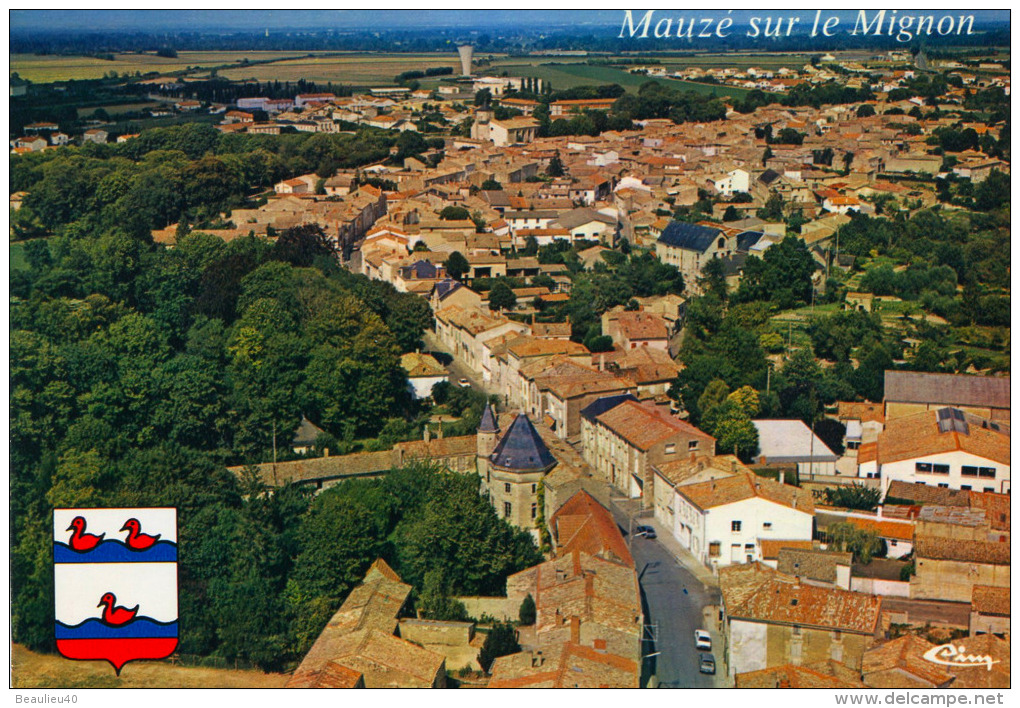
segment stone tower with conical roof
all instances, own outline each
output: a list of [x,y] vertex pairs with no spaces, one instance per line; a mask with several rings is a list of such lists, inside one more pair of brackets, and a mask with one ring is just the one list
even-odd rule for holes
[[483,412],[477,434],[477,470],[482,481],[481,486],[482,494],[488,491],[489,474],[488,459],[495,447],[500,433],[497,416],[491,405],[487,403]]
[[555,467],[557,462],[526,414],[518,414],[495,446],[486,461],[486,474],[482,477],[490,499],[500,517],[521,528],[532,529],[537,527],[538,504],[538,487],[547,473]]

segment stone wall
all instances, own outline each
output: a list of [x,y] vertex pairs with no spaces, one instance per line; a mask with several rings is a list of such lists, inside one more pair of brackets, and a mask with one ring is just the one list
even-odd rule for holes
[[464,604],[470,617],[480,620],[483,615],[487,615],[499,620],[517,620],[519,616],[520,602],[504,597],[467,596],[454,598]]
[[455,646],[463,646],[469,644],[474,636],[474,623],[404,618],[399,621],[399,635],[406,640],[421,644],[433,644]]

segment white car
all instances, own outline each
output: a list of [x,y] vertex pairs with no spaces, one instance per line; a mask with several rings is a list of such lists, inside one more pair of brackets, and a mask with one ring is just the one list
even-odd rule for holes
[[694,634],[696,647],[699,650],[712,651],[712,644],[710,635],[706,632],[702,630],[695,630]]
[[458,385],[463,388],[467,388],[471,387],[471,384],[468,379],[464,378],[460,378],[458,382]]

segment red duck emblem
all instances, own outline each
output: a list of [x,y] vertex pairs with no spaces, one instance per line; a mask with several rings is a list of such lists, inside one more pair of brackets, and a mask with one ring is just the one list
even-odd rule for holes
[[105,623],[116,626],[125,624],[133,619],[139,610],[139,604],[130,609],[120,606],[116,606],[116,598],[113,593],[107,592],[102,597],[97,607],[104,607],[102,615],[102,619]]
[[124,524],[120,531],[128,531],[129,533],[126,543],[128,547],[134,550],[145,550],[153,546],[160,538],[161,534],[154,535],[141,533],[139,520],[130,517]]
[[81,552],[92,550],[104,539],[105,533],[98,535],[85,532],[86,522],[83,516],[77,516],[72,520],[71,525],[65,530],[73,532],[68,545],[74,550]]

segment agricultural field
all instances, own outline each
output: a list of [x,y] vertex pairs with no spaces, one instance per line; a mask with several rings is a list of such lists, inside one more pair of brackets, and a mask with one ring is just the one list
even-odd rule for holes
[[457,54],[452,51],[448,53],[404,54],[353,54],[338,56],[303,57],[261,65],[220,70],[217,75],[234,80],[254,79],[260,81],[295,81],[302,79],[318,83],[332,82],[353,85],[393,85],[395,76],[406,71],[442,67],[453,67],[455,76],[460,74],[460,63]]
[[299,56],[297,52],[270,52],[209,51],[205,52],[180,52],[177,58],[160,57],[153,54],[115,54],[113,61],[83,56],[10,54],[10,72],[19,74],[21,78],[37,83],[46,83],[65,80],[99,79],[113,70],[119,75],[145,74],[149,72],[171,72],[184,70],[190,67],[213,67],[238,63],[245,59],[252,61],[263,61]]
[[706,94],[727,95],[740,98],[749,92],[745,89],[719,85],[704,84],[638,74],[632,74],[625,70],[613,67],[595,66],[580,63],[530,66],[519,64],[512,66],[499,63],[489,67],[497,74],[505,70],[513,74],[539,78],[550,83],[556,91],[583,85],[600,84],[619,84],[630,92],[636,92],[641,85],[649,81],[654,81],[679,90],[688,90]]
[[108,115],[113,116],[148,110],[163,105],[165,105],[157,102],[144,102],[140,103],[131,103],[104,105],[78,109],[78,114],[79,118],[87,118],[93,115],[97,110],[101,109],[105,110]]
[[12,644],[11,686],[17,688],[282,688],[290,676],[283,674],[267,674],[257,671],[180,666],[164,662],[132,662],[126,665],[118,677],[109,663],[98,661],[72,661],[59,656],[35,653],[17,644]]

